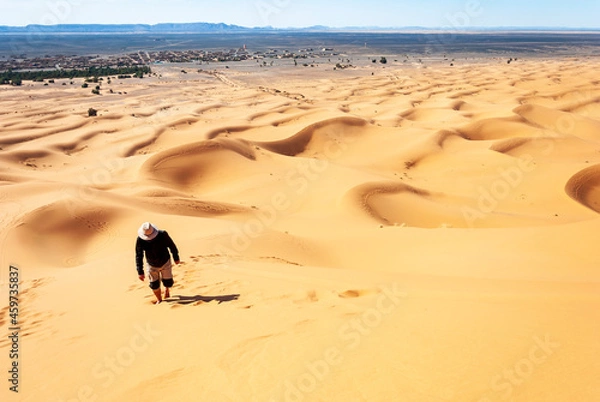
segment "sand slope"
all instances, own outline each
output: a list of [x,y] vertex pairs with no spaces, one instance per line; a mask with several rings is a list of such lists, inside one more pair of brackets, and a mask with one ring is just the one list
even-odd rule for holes
[[[95,96],[67,86],[0,87],[0,277],[3,281],[0,309],[0,330],[8,333],[7,283],[9,263],[20,267],[20,300],[22,389],[18,396],[1,389],[2,400],[37,401],[397,401],[598,401],[600,277],[597,234],[600,227],[600,93],[597,60],[556,60],[524,60],[508,65],[492,60],[457,67],[367,67],[350,71],[310,71],[300,75],[293,67],[241,73],[232,68],[215,74],[191,73],[183,77],[175,67],[158,67],[163,77],[113,82],[114,94]],[[181,250],[182,264],[176,267],[173,298],[155,307],[147,285],[136,278],[133,249],[139,224],[148,220],[169,231]],[[0,338],[1,367],[9,367],[9,340]],[[86,117],[89,106],[98,109],[99,117]]]

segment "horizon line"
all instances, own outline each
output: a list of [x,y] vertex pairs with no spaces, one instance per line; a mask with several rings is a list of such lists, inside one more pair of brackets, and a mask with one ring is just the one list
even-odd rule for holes
[[4,25],[0,24],[0,28],[17,29],[25,29],[29,27],[57,28],[62,27],[83,27],[90,26],[113,27],[138,26],[157,27],[163,25],[180,25],[180,26],[201,24],[217,26],[224,25],[228,27],[251,30],[285,30],[289,31],[298,30],[316,30],[320,29],[325,30],[412,30],[458,31],[497,30],[512,30],[516,31],[520,30],[571,31],[600,31],[600,27],[550,26],[537,25],[531,26],[517,26],[505,25],[483,26],[465,26],[461,27],[443,26],[425,26],[419,25],[395,26],[335,26],[317,25],[294,27],[253,26],[252,27],[222,22],[215,23],[209,22],[198,21],[194,22],[170,22],[148,23],[82,23],[60,24],[47,25],[43,24],[11,25]]

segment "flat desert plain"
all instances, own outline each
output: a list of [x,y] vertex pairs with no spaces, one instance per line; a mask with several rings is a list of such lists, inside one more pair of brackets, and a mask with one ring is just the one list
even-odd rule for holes
[[[199,71],[172,65],[154,67],[154,78],[103,81],[100,97],[81,87],[81,80],[0,88],[1,276],[0,348],[2,401],[416,401],[421,402],[600,401],[600,250],[600,60],[584,58],[489,60],[425,65],[375,64],[335,71],[330,67],[235,67]],[[155,306],[149,286],[138,280],[133,253],[139,225],[147,220],[169,232],[179,248],[182,262],[174,271],[176,285],[169,300]],[[19,393],[11,392],[11,317],[8,306],[11,265],[18,269]]]

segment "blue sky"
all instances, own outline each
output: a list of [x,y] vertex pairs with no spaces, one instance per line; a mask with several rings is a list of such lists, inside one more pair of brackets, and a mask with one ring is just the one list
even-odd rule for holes
[[352,26],[376,26],[391,27],[414,26],[436,27],[531,26],[572,27],[600,28],[600,0],[528,0],[423,0],[419,1],[385,0],[215,0],[208,1],[178,0],[1,0],[0,25],[20,26],[29,24],[126,23],[195,22],[222,22],[252,27],[270,25],[276,27],[299,27],[317,25],[326,25],[335,27]]

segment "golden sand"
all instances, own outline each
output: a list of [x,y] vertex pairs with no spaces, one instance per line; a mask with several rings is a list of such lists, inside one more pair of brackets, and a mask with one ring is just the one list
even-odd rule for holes
[[[105,83],[99,97],[76,85],[0,87],[0,270],[4,285],[0,306],[5,306],[10,263],[20,268],[21,382],[19,395],[8,391],[10,339],[1,336],[2,400],[43,401],[474,401],[600,401],[599,243],[600,213],[600,84],[597,60],[552,60],[522,60],[513,64],[491,60],[462,66],[374,67],[340,71],[298,67],[182,74],[177,67],[157,67],[163,77]],[[134,254],[137,227],[146,220],[169,232],[180,249],[182,264],[176,267],[172,298],[155,307],[150,289],[136,277]],[[6,307],[0,313],[0,334],[7,334],[11,321]],[[86,115],[89,107],[99,110],[97,118]]]

